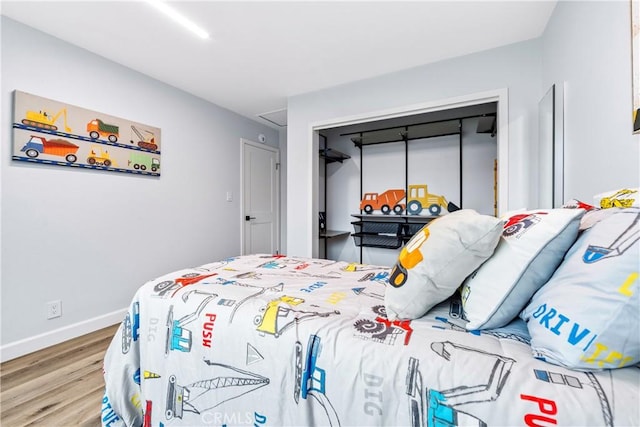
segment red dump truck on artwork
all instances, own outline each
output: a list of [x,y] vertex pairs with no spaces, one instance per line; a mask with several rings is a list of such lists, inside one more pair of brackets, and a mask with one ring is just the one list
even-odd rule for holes
[[99,119],[94,119],[88,123],[86,128],[89,133],[90,138],[94,139],[98,139],[100,136],[107,137],[108,140],[113,143],[117,142],[119,135],[119,127],[116,125],[108,124]]
[[25,153],[29,158],[35,158],[39,156],[39,154],[46,154],[64,157],[70,163],[76,162],[77,158],[76,153],[79,147],[78,146],[63,139],[53,139],[47,140],[43,137],[32,135],[29,141],[22,147],[21,151]]

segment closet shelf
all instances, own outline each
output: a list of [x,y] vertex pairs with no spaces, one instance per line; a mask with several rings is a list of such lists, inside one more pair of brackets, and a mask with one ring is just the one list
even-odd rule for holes
[[351,158],[350,156],[337,150],[329,148],[320,149],[320,157],[326,159],[327,163],[338,162],[342,163],[345,160]]
[[427,223],[438,217],[435,216],[397,215],[383,215],[353,214],[351,215],[359,220],[350,222],[354,228],[354,233],[351,234],[357,247],[372,247],[392,249],[396,249],[402,246],[406,242]]

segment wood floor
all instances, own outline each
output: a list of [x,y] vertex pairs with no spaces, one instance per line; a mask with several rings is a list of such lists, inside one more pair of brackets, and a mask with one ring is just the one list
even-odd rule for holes
[[60,427],[73,426],[100,426],[100,415],[104,384],[102,373],[102,361],[106,350],[119,325],[115,325],[98,331],[22,357],[0,364],[0,423],[1,427],[42,426]]

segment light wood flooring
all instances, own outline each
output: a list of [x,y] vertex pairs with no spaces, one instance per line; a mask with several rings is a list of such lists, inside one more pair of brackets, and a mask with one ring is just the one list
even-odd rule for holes
[[104,389],[104,382],[102,372],[102,363],[105,352],[119,325],[115,325],[95,332],[4,363],[0,364],[0,423],[1,427],[42,426],[60,427],[73,426],[100,426],[101,403]]

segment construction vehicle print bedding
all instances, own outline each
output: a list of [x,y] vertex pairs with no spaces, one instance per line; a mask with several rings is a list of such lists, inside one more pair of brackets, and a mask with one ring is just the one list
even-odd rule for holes
[[640,373],[638,366],[582,373],[533,359],[526,325],[519,318],[504,328],[482,331],[466,331],[458,296],[441,303],[419,320],[391,320],[387,316],[383,300],[391,268],[326,260],[275,255],[247,255],[177,271],[149,281],[137,290],[127,313],[104,358],[105,391],[101,415],[103,426],[203,426],[207,425],[302,426],[489,426],[493,425],[564,426],[572,425],[623,426],[640,424],[638,408]]

